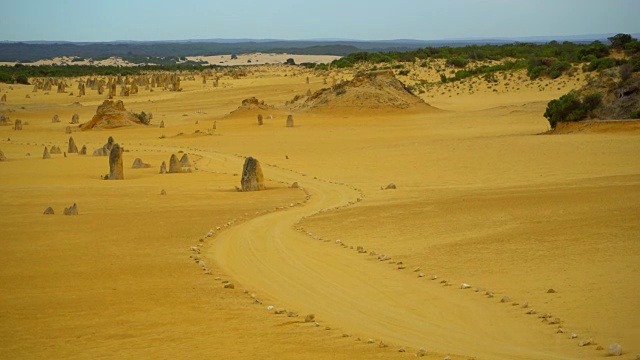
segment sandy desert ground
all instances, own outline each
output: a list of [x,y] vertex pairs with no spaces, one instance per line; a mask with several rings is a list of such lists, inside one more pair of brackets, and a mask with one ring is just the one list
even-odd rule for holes
[[[410,359],[424,347],[427,359],[592,359],[603,358],[610,343],[622,344],[626,360],[640,355],[640,156],[640,130],[632,124],[543,136],[549,125],[542,115],[548,101],[580,86],[581,76],[531,82],[520,71],[490,87],[477,80],[435,86],[420,96],[434,108],[417,110],[341,108],[294,112],[295,128],[284,127],[288,111],[281,106],[293,97],[326,87],[321,76],[286,66],[258,66],[239,79],[223,78],[218,89],[200,78],[182,82],[183,92],[145,91],[122,99],[127,110],[153,112],[152,126],[112,130],[72,131],[76,143],[92,152],[112,136],[124,147],[125,181],[100,180],[109,171],[107,157],[52,155],[52,159],[42,160],[43,146],[58,145],[64,150],[70,135],[64,132],[74,112],[87,122],[105,97],[90,90],[81,98],[67,94],[31,92],[33,86],[1,85],[8,99],[1,112],[29,123],[20,131],[0,126],[0,148],[8,159],[0,164],[3,189],[0,204],[0,357],[9,359],[182,358],[233,359]],[[268,189],[260,192],[236,192],[246,155],[261,161]],[[190,154],[194,172],[158,175],[160,163],[181,152]],[[251,95],[275,107],[272,111],[246,110],[227,116]],[[136,156],[153,166],[147,169],[130,169]],[[64,216],[61,211],[76,202],[79,216]],[[278,308],[299,314],[298,318],[274,313]],[[194,259],[197,255],[211,272],[208,276]],[[265,125],[257,126],[257,112],[265,114]],[[346,71],[331,76],[348,79],[353,75]],[[315,314],[315,322],[304,322],[305,315]],[[225,280],[234,283],[235,289],[223,288]],[[41,214],[50,205],[57,214]],[[392,181],[398,189],[383,190]],[[52,124],[55,113],[63,121]]]

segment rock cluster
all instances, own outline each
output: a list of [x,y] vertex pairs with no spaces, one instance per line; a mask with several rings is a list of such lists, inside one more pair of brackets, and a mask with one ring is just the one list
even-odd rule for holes
[[64,211],[64,215],[78,215],[77,205],[75,202],[73,205],[68,208],[65,208]]

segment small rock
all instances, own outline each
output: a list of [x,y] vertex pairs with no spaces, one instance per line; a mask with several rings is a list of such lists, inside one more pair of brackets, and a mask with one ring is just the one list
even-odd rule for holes
[[586,339],[584,339],[579,342],[578,346],[583,347],[591,344],[592,343],[592,339],[590,338]]
[[500,301],[502,303],[506,303],[511,301],[511,299],[507,296],[503,296]]
[[618,356],[622,355],[622,347],[621,345],[617,343],[613,343],[608,346],[607,353],[608,356]]
[[420,348],[416,354],[416,357],[423,357],[427,355],[427,353],[426,349],[422,348]]
[[404,347],[400,347],[398,351],[398,352],[402,352],[402,353],[406,352],[406,349]]
[[46,208],[43,214],[46,215],[54,215],[54,211],[52,207],[48,207],[47,210]]
[[557,293],[557,291],[556,291],[552,288],[551,288],[547,290],[547,293]]

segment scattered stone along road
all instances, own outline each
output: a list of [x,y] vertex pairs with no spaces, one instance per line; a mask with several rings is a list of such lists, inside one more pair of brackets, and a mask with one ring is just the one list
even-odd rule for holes
[[[421,347],[444,355],[455,349],[456,354],[484,359],[572,359],[577,357],[576,344],[568,340],[566,334],[555,334],[555,326],[540,324],[540,319],[525,315],[525,311],[518,306],[500,303],[500,296],[490,299],[472,290],[461,290],[458,286],[444,287],[439,282],[417,277],[411,270],[398,270],[396,265],[378,261],[376,257],[336,245],[334,241],[318,241],[295,229],[295,224],[303,217],[312,215],[321,210],[345,205],[356,200],[361,194],[349,187],[306,177],[302,178],[285,169],[269,168],[269,177],[290,183],[297,181],[313,196],[304,206],[294,206],[282,211],[271,212],[232,226],[217,234],[204,255],[215,262],[238,286],[256,294],[259,299],[270,302],[277,308],[286,308],[303,316],[308,313],[314,313],[321,324],[366,339],[372,338],[390,345],[416,350]],[[344,241],[355,248],[358,244]],[[380,252],[385,249],[368,249]]]

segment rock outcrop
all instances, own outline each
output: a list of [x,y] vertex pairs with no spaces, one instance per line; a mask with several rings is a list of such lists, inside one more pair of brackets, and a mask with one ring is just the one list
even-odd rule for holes
[[70,137],[68,142],[68,146],[67,153],[78,153],[78,149],[73,138],[74,137]]
[[175,154],[172,154],[170,160],[169,165],[169,169],[168,173],[180,173],[182,172],[182,168],[180,162]]
[[109,165],[110,167],[109,180],[124,180],[123,164],[123,160],[122,155],[125,149],[121,147],[117,143],[113,145],[109,154]]
[[167,168],[166,163],[167,162],[163,161],[160,167],[160,172],[158,173],[162,174],[166,174],[167,172]]
[[288,115],[286,122],[286,127],[292,127],[294,126],[293,117],[292,115]]
[[77,114],[73,114],[71,122],[71,124],[79,124],[79,115]]
[[353,80],[334,85],[330,88],[322,89],[305,98],[291,104],[293,108],[301,110],[322,109],[338,109],[342,108],[359,109],[426,109],[433,108],[408,90],[404,84],[395,78],[392,71],[375,71],[366,73],[359,73],[354,76]]
[[258,160],[252,157],[246,157],[243,167],[243,171],[241,181],[241,187],[242,191],[256,191],[265,189],[264,179],[262,171],[260,164]]
[[58,116],[57,114],[53,116],[52,119],[52,123],[58,123],[60,122],[59,115]]
[[48,207],[48,209],[47,207],[43,213],[45,215],[54,215],[54,209],[52,207]]
[[64,209],[64,215],[78,215],[77,205],[75,202],[73,205],[69,207]]
[[86,155],[87,153],[87,149],[86,145],[83,145],[79,152],[77,153],[80,155]]
[[192,165],[187,154],[183,154],[183,155],[180,160],[180,165],[183,167],[191,167]]
[[21,130],[23,129],[23,125],[21,120],[20,119],[16,119],[14,125],[14,130]]
[[136,158],[133,163],[132,166],[133,169],[148,168],[152,167],[151,166],[150,164],[146,163],[143,162],[142,159],[138,158]]
[[5,155],[1,149],[0,151],[0,161],[5,161],[7,160]]
[[145,124],[130,112],[126,111],[123,102],[119,100],[117,101],[105,100],[102,105],[99,106],[96,113],[90,121],[81,126],[81,130],[100,129],[108,129],[132,126],[141,126]]
[[258,114],[257,118],[258,122],[258,125],[263,125],[263,118],[262,114]]
[[62,154],[61,148],[55,145],[52,145],[50,150],[50,154]]
[[45,159],[49,159],[51,158],[50,153],[46,146],[45,145],[42,158]]
[[65,134],[71,134],[72,132],[72,130],[70,126],[66,126],[65,130]]

